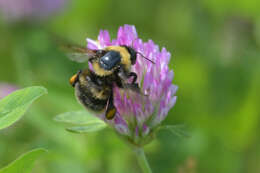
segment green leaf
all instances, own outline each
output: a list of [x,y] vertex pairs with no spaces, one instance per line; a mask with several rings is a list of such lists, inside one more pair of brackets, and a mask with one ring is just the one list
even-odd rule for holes
[[104,123],[93,123],[95,124],[91,124],[84,126],[78,126],[67,128],[66,130],[70,132],[77,133],[86,133],[99,131],[104,129],[107,125]]
[[20,156],[18,159],[11,163],[7,166],[0,170],[0,173],[27,173],[31,172],[34,162],[38,157],[47,151],[44,149],[42,149],[38,148],[40,149],[35,149]]
[[179,137],[189,137],[189,134],[188,133],[185,125],[163,125],[165,126],[160,126],[158,130],[167,130],[171,132],[173,134]]
[[12,93],[4,98],[0,100],[0,130],[7,127],[11,125],[21,118],[33,102],[34,101],[42,95],[47,93],[47,91],[44,87],[34,86],[18,90]]
[[103,124],[105,124],[102,120],[86,111],[82,110],[84,111],[68,112],[57,115],[54,119],[56,121],[60,122],[73,124],[78,125],[85,125],[98,123]]
[[83,111],[69,112],[64,113],[56,116],[54,119],[56,121],[66,123],[74,124],[80,126],[77,126],[66,128],[67,131],[75,133],[83,133],[94,132],[99,131],[105,128],[107,125],[106,123],[97,117],[84,110]]

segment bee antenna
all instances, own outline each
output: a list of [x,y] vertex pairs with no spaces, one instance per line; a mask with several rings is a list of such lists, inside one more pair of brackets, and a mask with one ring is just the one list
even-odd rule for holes
[[155,62],[151,60],[146,57],[141,53],[139,52],[135,52],[140,55],[147,60],[154,64],[155,64]]
[[[147,60],[154,64],[155,64],[155,62],[151,60],[146,57],[141,53],[139,52],[135,52],[140,55]],[[137,39],[138,41],[138,38],[136,38],[132,41],[131,46],[134,50],[134,43]]]

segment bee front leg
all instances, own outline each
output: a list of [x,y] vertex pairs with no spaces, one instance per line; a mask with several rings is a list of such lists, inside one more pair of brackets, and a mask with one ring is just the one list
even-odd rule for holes
[[133,84],[135,84],[137,79],[137,74],[135,72],[131,72],[128,74],[128,78],[133,77],[132,85]]
[[133,77],[133,79],[131,83],[134,84],[136,83],[137,78],[137,74],[134,72],[130,72],[130,73],[126,71],[123,67],[120,67],[119,69],[118,76],[122,79],[126,80],[130,78],[131,77]]

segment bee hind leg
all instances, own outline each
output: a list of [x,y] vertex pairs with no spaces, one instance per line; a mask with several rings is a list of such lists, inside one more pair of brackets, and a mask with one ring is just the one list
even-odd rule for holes
[[116,109],[114,105],[113,98],[113,91],[111,91],[110,96],[108,100],[106,111],[106,114],[105,115],[108,120],[112,120],[114,117],[116,113]]

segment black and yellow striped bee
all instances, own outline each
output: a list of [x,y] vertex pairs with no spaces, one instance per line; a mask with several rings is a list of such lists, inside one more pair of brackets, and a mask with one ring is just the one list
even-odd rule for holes
[[[73,52],[69,54],[70,59],[79,62],[83,62],[87,61],[91,63],[93,68],[92,70],[88,69],[79,72],[75,75],[71,77],[70,82],[73,87],[75,87],[75,93],[80,103],[84,105],[88,109],[95,111],[102,111],[105,109],[107,119],[113,119],[116,113],[116,109],[113,102],[113,86],[116,85],[120,88],[129,89],[139,93],[141,93],[137,82],[136,84],[137,76],[135,72],[131,72],[131,66],[136,63],[136,58],[138,53],[132,47],[128,46],[110,46],[103,49],[95,50],[79,47],[73,46],[67,47]],[[128,83],[128,79],[133,77],[132,82]]]

